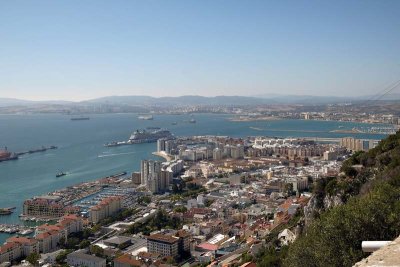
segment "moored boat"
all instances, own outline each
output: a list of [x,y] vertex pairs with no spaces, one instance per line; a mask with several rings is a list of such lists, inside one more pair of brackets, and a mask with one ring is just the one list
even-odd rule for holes
[[65,172],[60,172],[56,174],[56,176],[57,178],[63,176],[67,175],[66,174]]

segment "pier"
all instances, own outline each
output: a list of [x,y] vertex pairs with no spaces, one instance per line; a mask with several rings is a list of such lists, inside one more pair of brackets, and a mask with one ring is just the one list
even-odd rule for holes
[[18,156],[24,155],[27,154],[31,154],[40,152],[44,152],[48,150],[51,150],[59,148],[56,146],[51,146],[47,147],[43,146],[40,148],[34,149],[20,152],[14,153]]

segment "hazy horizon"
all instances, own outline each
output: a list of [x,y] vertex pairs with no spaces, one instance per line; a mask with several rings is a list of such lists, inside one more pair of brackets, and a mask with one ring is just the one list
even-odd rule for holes
[[156,97],[190,95],[213,96],[221,95],[254,96],[267,94],[329,96],[356,96],[373,95],[400,78],[400,54],[397,47],[400,42],[400,18],[397,13],[400,7],[400,1],[341,1],[329,2],[307,1],[281,1],[277,2],[255,1],[248,2],[232,1],[150,1],[115,1],[111,2],[95,1],[44,1],[32,2],[10,1],[0,3],[0,98],[13,98],[31,100],[57,100],[78,101],[117,95],[146,95]]

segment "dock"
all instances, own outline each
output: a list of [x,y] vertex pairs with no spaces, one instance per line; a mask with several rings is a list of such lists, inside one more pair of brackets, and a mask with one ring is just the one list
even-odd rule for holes
[[44,152],[48,150],[53,150],[59,148],[56,146],[49,146],[47,147],[43,146],[40,148],[34,149],[20,152],[14,153],[18,156],[24,155],[27,154],[31,154],[40,152]]
[[17,233],[24,234],[28,234],[32,233],[34,228],[22,225],[16,224],[0,224],[0,233],[5,233],[12,234]]

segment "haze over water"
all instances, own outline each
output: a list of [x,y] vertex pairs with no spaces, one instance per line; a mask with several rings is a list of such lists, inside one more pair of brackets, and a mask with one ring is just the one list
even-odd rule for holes
[[[366,124],[324,121],[284,120],[248,122],[233,122],[228,120],[231,115],[194,114],[197,123],[191,124],[187,122],[191,117],[187,115],[154,115],[154,121],[138,120],[136,114],[107,114],[103,115],[90,115],[90,120],[82,121],[71,121],[70,116],[60,115],[0,115],[0,147],[7,146],[10,151],[18,152],[45,146],[56,145],[59,149],[21,156],[19,160],[0,163],[0,207],[18,207],[12,216],[0,216],[0,223],[20,223],[18,215],[22,213],[22,204],[25,199],[78,183],[96,179],[124,171],[130,172],[140,170],[140,160],[152,158],[162,160],[150,154],[156,150],[156,143],[141,144],[108,148],[102,145],[107,142],[127,140],[134,130],[149,127],[160,127],[169,129],[175,136],[198,135],[225,135],[235,137],[242,137],[259,135],[285,137],[337,137],[352,136],[361,138],[380,139],[385,135],[329,133],[333,130],[337,130],[340,124],[346,129],[368,126]],[[55,174],[60,171],[68,172],[67,176],[56,178]],[[0,244],[9,236],[0,234]],[[171,124],[177,121],[177,125]]]

